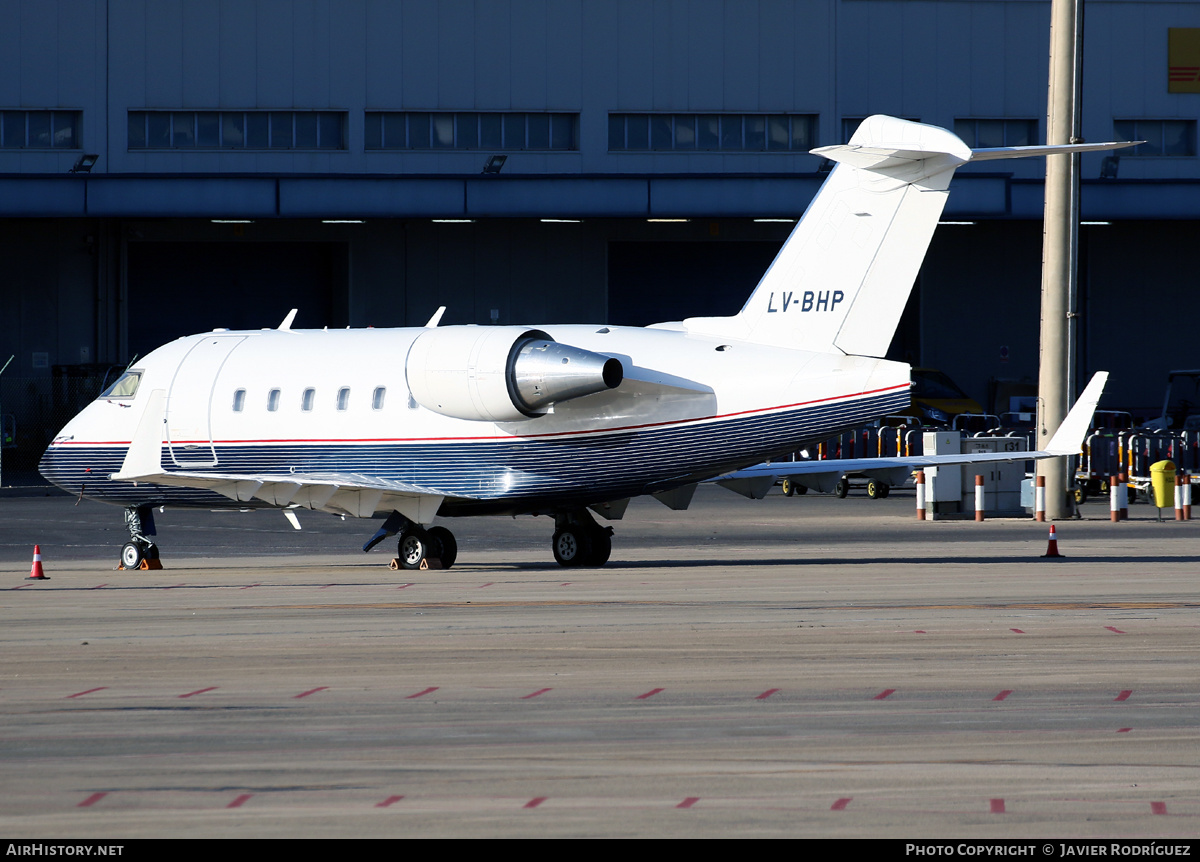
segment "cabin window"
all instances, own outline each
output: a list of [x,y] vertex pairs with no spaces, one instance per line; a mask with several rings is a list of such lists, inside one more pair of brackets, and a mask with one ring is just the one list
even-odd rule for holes
[[271,389],[268,395],[267,409],[271,412],[274,412],[278,410],[280,398],[280,389]]
[[136,394],[142,371],[128,371],[123,374],[110,386],[101,393],[99,399],[120,398],[132,398]]
[[311,411],[315,400],[315,389],[311,388],[303,390],[301,409],[306,412]]
[[386,392],[386,387],[378,387],[374,389],[372,399],[372,409],[377,410],[383,409]]
[[234,392],[232,408],[234,412],[242,412],[244,405],[246,390],[244,389],[239,389]]
[[345,411],[348,407],[348,402],[350,391],[349,387],[343,387],[338,390],[337,399],[337,411]]

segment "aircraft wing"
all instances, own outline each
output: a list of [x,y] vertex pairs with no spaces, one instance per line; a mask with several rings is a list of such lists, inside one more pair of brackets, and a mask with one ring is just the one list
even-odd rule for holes
[[838,480],[847,473],[860,473],[889,484],[900,484],[914,470],[931,467],[1018,461],[1075,455],[1081,451],[1084,439],[1108,376],[1107,372],[1097,372],[1046,446],[1046,450],[1001,452],[988,452],[900,457],[865,458],[763,463],[716,477],[712,480],[736,490],[745,483],[756,482],[765,495],[765,480],[792,477],[813,488],[825,492],[831,491]]

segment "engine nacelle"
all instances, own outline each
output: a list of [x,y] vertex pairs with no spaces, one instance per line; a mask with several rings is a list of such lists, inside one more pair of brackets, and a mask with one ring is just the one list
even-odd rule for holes
[[461,419],[484,421],[514,421],[540,416],[552,404],[617,387],[623,379],[623,367],[617,359],[555,342],[544,332],[517,327],[450,326],[428,329],[416,338],[410,348],[405,366],[409,389],[418,404],[440,414]]

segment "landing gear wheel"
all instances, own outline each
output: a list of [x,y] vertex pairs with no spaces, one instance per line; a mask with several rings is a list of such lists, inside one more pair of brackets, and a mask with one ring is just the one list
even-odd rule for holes
[[[552,548],[555,559],[559,564],[565,567],[575,567],[585,565],[592,559],[594,551],[593,537],[589,531],[579,526],[570,525],[555,532],[552,539]],[[611,541],[609,541],[609,549],[611,552]]]
[[794,483],[789,478],[784,478],[781,482],[781,488],[784,495],[790,497],[794,495],[796,491]]
[[603,566],[608,560],[611,554],[612,544],[611,537],[608,533],[600,532],[593,536],[593,544],[591,556],[586,565],[597,567]]
[[793,483],[794,489],[794,493],[798,495],[803,495],[807,493],[809,489],[806,485],[801,484],[797,483]]
[[131,570],[138,569],[142,562],[146,557],[146,553],[142,546],[135,542],[130,541],[126,543],[121,549],[120,558],[121,565],[127,570]]
[[419,570],[422,563],[429,554],[430,544],[428,535],[423,531],[405,530],[401,535],[398,541],[398,550],[397,555],[402,567],[408,570]]
[[1081,505],[1087,501],[1087,491],[1085,487],[1081,486],[1076,486],[1072,489],[1072,493],[1075,504]]
[[844,477],[839,479],[835,486],[834,493],[838,498],[844,498],[848,495],[849,487],[849,481]]
[[451,531],[444,527],[438,526],[433,526],[428,531],[430,542],[433,547],[430,555],[440,559],[443,569],[450,569],[457,557],[457,545],[456,540]]
[[886,495],[884,488],[887,488],[884,484],[872,479],[867,482],[867,494],[870,499],[880,499]]

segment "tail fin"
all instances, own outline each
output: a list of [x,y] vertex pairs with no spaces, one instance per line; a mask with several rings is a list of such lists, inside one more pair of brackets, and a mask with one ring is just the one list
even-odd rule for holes
[[689,332],[725,336],[771,345],[880,357],[887,351],[943,209],[954,170],[968,161],[1114,148],[1124,143],[1002,148],[972,151],[961,139],[943,128],[877,115],[863,121],[848,144],[822,147],[811,152],[838,162],[740,313],[730,318],[693,318],[683,322]]
[[821,351],[839,350],[849,354],[881,356],[886,352],[944,205],[952,172],[971,158],[971,151],[960,139],[944,129],[884,116],[873,116],[864,121],[847,144],[819,148],[812,152],[838,162],[740,313],[733,318],[685,320],[688,330],[702,332],[725,329],[725,334],[760,343]]

